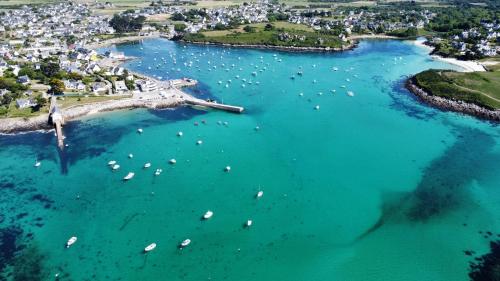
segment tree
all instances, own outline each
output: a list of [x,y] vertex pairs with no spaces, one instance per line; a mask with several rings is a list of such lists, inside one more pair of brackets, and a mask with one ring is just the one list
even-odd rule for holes
[[45,63],[42,63],[40,67],[41,70],[44,75],[49,78],[53,78],[60,70],[59,64],[55,62],[49,62]]
[[50,87],[50,92],[55,95],[59,95],[64,93],[65,87],[63,82],[59,79],[54,78],[50,80],[49,85],[51,88]]
[[45,98],[41,95],[37,95],[35,98],[35,100],[39,107],[42,107],[46,105],[47,103],[47,99]]
[[175,24],[174,26],[174,30],[177,32],[183,32],[186,28],[187,26],[185,24],[179,23],[180,24]]
[[254,32],[255,32],[255,27],[252,27],[248,25],[246,25],[243,29],[244,31],[249,33]]
[[274,26],[273,25],[268,23],[268,24],[265,25],[264,29],[265,31],[269,31],[274,29]]
[[172,13],[171,20],[176,21],[184,21],[185,19],[185,17],[180,13],[174,13],[173,15]]
[[134,17],[130,15],[122,15],[115,14],[109,23],[111,27],[112,27],[119,33],[138,31],[141,29],[146,18],[143,16]]

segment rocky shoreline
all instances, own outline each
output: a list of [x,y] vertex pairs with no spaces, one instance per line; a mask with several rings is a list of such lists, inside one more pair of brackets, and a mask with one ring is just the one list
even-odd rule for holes
[[[185,103],[184,97],[179,96],[174,98],[154,100],[145,100],[131,99],[116,100],[78,105],[73,106],[63,109],[63,115],[66,122],[90,115],[119,110],[141,108],[159,109],[166,108],[172,108],[186,104]],[[41,114],[43,115],[29,118],[8,118],[0,120],[0,133],[9,134],[41,130],[49,130],[54,128],[49,122],[49,118],[48,114]]]
[[48,122],[48,114],[43,114],[35,117],[25,118],[12,118],[0,119],[0,134],[10,134],[22,132],[41,130],[49,130],[54,127]]
[[463,113],[469,115],[482,119],[493,121],[500,122],[500,110],[492,110],[479,106],[475,104],[469,103],[462,101],[458,101],[452,100],[437,96],[433,96],[417,86],[414,80],[414,76],[406,80],[405,86],[408,90],[414,94],[423,101],[433,106],[441,109],[446,110]]
[[338,52],[352,50],[357,47],[359,41],[353,41],[348,45],[344,47],[340,48],[320,47],[304,47],[286,46],[264,45],[240,44],[219,43],[209,42],[201,42],[184,40],[180,40],[180,42],[191,44],[202,45],[207,45],[237,48],[259,49],[274,50],[294,52]]

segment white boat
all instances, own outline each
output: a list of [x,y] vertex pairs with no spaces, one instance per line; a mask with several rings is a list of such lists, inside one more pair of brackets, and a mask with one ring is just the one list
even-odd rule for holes
[[203,219],[208,220],[206,219],[210,219],[213,215],[213,212],[209,210],[203,215]]
[[319,104],[318,106],[317,104],[315,107],[315,110],[319,110],[320,108]]
[[39,161],[35,161],[34,167],[40,167],[41,166],[41,162]]
[[334,72],[335,71],[338,71],[338,68],[337,67],[333,67]]
[[170,159],[169,162],[171,164],[176,164],[176,159]]
[[201,145],[203,142],[200,140],[198,140],[196,144],[199,145]]
[[157,176],[158,176],[162,173],[162,169],[156,169],[155,174]]
[[181,248],[183,248],[187,246],[191,243],[191,240],[189,239],[185,239],[185,240],[181,242],[180,247]]
[[144,166],[144,168],[148,168],[151,167],[151,163],[147,162],[149,163],[145,163]]
[[145,247],[144,252],[149,252],[155,249],[156,247],[156,243],[153,243]]
[[77,237],[75,236],[72,237],[68,240],[66,244],[66,248],[68,248],[72,245],[77,241]]
[[226,166],[224,170],[226,172],[228,172],[232,169],[231,168],[230,166]]
[[129,180],[133,178],[135,174],[136,173],[130,172],[122,179],[126,180]]
[[355,94],[351,91],[348,91],[347,94],[348,96],[353,97],[354,95]]
[[129,154],[128,157],[129,158],[133,158],[133,154]]
[[177,136],[182,137],[183,136],[183,132],[179,131],[177,134]]
[[261,198],[263,195],[263,191],[258,191],[257,195],[256,193],[256,198]]
[[143,133],[143,129],[142,128],[138,128],[140,129],[137,129],[138,134],[139,133]]
[[120,165],[116,164],[112,166],[112,170],[116,170],[120,168]]
[[247,220],[246,224],[245,225],[246,227],[250,227],[252,224],[253,223],[252,220]]

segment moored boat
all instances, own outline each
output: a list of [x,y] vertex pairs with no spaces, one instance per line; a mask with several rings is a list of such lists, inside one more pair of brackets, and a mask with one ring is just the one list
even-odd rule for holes
[[133,178],[135,174],[136,173],[130,172],[122,179],[126,180],[129,180]]
[[68,240],[66,244],[66,248],[68,248],[74,244],[77,240],[77,238],[78,237],[74,236],[72,237]]
[[144,252],[149,252],[155,249],[156,247],[156,243],[153,243],[145,247]]
[[185,240],[181,242],[179,246],[181,249],[188,246],[191,242],[191,240],[189,239],[185,239]]
[[213,212],[209,210],[203,215],[203,219],[208,220],[206,219],[210,219],[213,215]]

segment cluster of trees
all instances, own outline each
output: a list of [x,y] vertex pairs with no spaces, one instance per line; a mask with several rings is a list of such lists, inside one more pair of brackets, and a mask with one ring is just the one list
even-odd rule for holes
[[143,16],[141,16],[135,17],[129,14],[122,14],[124,15],[115,14],[109,23],[111,27],[112,27],[119,33],[132,32],[141,30],[144,22],[147,19]]
[[271,12],[267,14],[268,19],[270,22],[277,21],[287,21],[289,19],[289,15],[288,15],[284,13],[277,13]]

